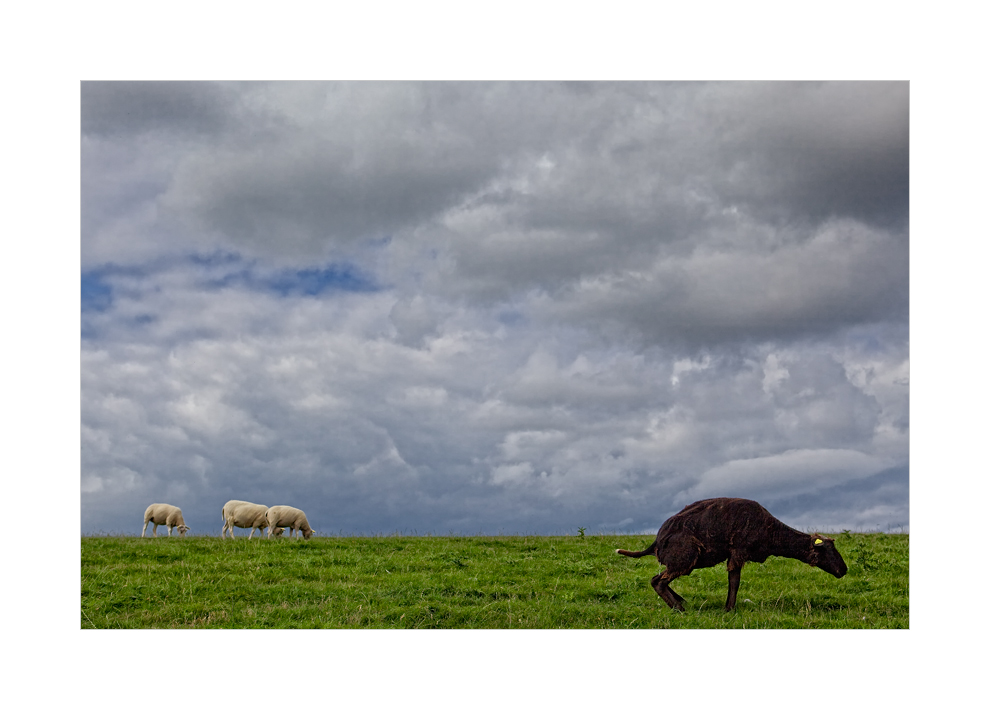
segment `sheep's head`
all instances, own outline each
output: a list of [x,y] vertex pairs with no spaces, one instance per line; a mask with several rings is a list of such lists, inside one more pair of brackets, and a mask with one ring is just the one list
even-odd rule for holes
[[315,532],[311,529],[303,531],[302,532],[303,536],[305,540],[309,540],[313,535],[314,533]]
[[282,536],[284,532],[284,528],[280,527],[275,527],[272,531],[275,537],[280,537]]
[[178,525],[177,529],[179,533],[180,537],[185,537],[185,533],[192,528],[188,527],[190,526],[182,525]]
[[808,562],[813,566],[820,568],[839,579],[847,573],[847,566],[836,548],[832,539],[824,536],[815,534],[810,536],[811,553]]

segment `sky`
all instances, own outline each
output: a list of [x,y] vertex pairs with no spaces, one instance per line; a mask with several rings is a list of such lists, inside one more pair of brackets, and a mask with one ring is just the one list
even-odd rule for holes
[[140,534],[144,507],[157,501],[179,505],[193,534],[220,534],[220,509],[229,498],[302,507],[318,534],[521,534],[654,533],[664,519],[694,500],[719,496],[751,497],[800,530],[909,530],[909,86],[907,82],[110,82],[81,83],[81,525],[83,534]]

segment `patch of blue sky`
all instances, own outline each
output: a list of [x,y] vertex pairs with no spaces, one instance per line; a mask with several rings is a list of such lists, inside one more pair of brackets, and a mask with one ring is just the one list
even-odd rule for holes
[[[167,263],[157,262],[151,264],[122,266],[114,264],[108,264],[81,272],[81,309],[83,313],[90,312],[105,312],[113,306],[114,302],[121,293],[119,280],[115,277],[124,277],[125,282],[143,279],[168,268]],[[128,291],[125,286],[124,292]]]
[[217,251],[206,254],[193,254],[188,256],[188,261],[199,266],[214,267],[225,266],[238,263],[243,263],[243,258],[236,253],[224,251]]
[[196,280],[201,288],[212,289],[237,288],[269,292],[285,297],[315,297],[332,292],[374,292],[382,290],[371,275],[349,263],[332,264],[321,268],[266,270],[234,253],[218,252],[210,254],[190,255],[181,260],[167,259],[139,266],[120,266],[111,264],[81,272],[81,309],[83,313],[103,313],[112,307],[116,296],[112,278],[121,275],[139,279],[150,278],[159,273],[192,265],[200,272]]
[[[372,292],[381,290],[372,277],[351,264],[341,263],[320,268],[298,269],[286,269],[271,271],[257,268],[255,264],[246,264],[222,274],[209,276],[205,282],[206,287],[218,288],[239,287],[253,290],[268,291],[287,297],[293,296],[314,297],[333,291],[356,292]],[[207,256],[198,256],[191,259],[196,265],[219,270],[242,263],[238,256],[226,254],[216,254]]]
[[893,344],[899,344],[907,341],[909,325],[906,321],[895,323],[859,323],[849,326],[845,331],[845,338],[848,343],[866,352],[881,352],[887,349]]
[[271,289],[285,296],[292,295],[316,296],[328,291],[369,292],[378,291],[378,287],[370,277],[350,265],[334,265],[321,269],[289,270],[280,272],[269,279],[268,284]]
[[89,271],[81,273],[81,308],[83,312],[92,311],[102,312],[106,310],[112,305],[113,297],[112,288],[103,279],[103,273],[98,271]]
[[510,327],[524,323],[526,319],[525,315],[519,311],[514,310],[498,312],[497,319],[502,324]]

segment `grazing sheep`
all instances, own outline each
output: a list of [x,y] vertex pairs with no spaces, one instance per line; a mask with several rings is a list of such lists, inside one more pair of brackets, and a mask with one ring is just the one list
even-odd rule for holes
[[738,498],[713,498],[692,503],[663,523],[653,543],[643,551],[635,552],[619,549],[616,553],[635,558],[653,554],[666,569],[651,579],[651,585],[660,597],[673,609],[684,612],[684,599],[669,586],[674,579],[690,574],[693,569],[711,567],[727,560],[729,585],[725,611],[734,609],[743,566],[749,561],[763,563],[771,555],[797,559],[840,578],[846,574],[847,567],[831,539],[817,534],[802,533],[779,521],[757,502]]
[[178,528],[180,538],[184,537],[186,532],[190,529],[184,522],[181,510],[178,507],[167,504],[152,504],[146,510],[144,516],[144,527],[142,531],[142,536],[144,538],[149,522],[154,524],[153,531],[153,535],[157,538],[157,526],[162,525],[168,526],[169,536],[171,536],[173,528]]
[[294,507],[282,505],[277,505],[269,508],[266,514],[269,530],[268,537],[272,537],[272,530],[280,526],[290,529],[290,539],[298,529],[306,541],[312,537],[314,531],[310,526],[304,512]]
[[[251,539],[256,529],[259,533],[259,537],[268,525],[266,517],[267,506],[236,500],[231,500],[224,505],[221,512],[224,523],[221,533],[221,538],[225,539],[225,533],[229,530],[231,539],[234,537],[233,527],[252,528],[248,539]],[[277,538],[282,535],[283,530],[279,528],[274,531]]]

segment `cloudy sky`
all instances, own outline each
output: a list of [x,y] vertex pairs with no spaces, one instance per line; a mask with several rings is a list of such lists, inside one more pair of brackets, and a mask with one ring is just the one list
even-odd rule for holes
[[149,502],[180,505],[194,533],[219,533],[221,505],[230,498],[303,507],[319,534],[496,533],[655,532],[662,520],[695,499],[725,495],[755,498],[790,525],[806,529],[909,529],[908,83],[565,83],[521,82],[83,83],[81,90],[81,532],[138,533]]

